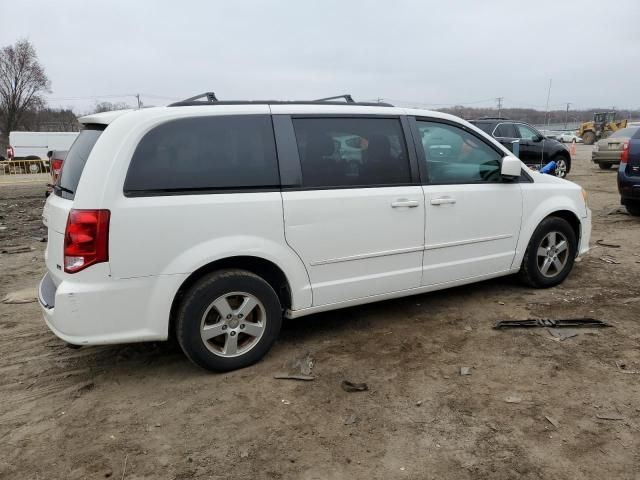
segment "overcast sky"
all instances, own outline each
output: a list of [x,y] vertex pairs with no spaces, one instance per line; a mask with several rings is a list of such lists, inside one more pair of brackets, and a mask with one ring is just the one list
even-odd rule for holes
[[527,1],[453,0],[423,1],[305,0],[133,1],[0,0],[0,46],[27,37],[34,45],[51,81],[50,105],[72,107],[78,112],[87,111],[99,100],[136,102],[131,96],[118,98],[112,96],[140,93],[145,104],[162,104],[213,89],[220,99],[309,99],[351,92],[359,100],[382,98],[395,103],[438,107],[454,104],[482,106],[495,105],[495,97],[504,97],[504,106],[545,107],[549,78],[553,79],[551,94],[551,107],[572,101],[572,108],[604,106],[640,108],[640,0]]

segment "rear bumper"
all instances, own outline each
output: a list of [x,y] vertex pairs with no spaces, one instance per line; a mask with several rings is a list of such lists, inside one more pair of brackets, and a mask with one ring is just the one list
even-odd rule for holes
[[187,275],[167,275],[116,280],[109,278],[101,282],[87,282],[63,281],[56,286],[51,275],[47,273],[41,281],[38,290],[38,297],[45,322],[54,334],[66,342],[77,345],[98,345],[137,342],[167,339],[171,304],[176,292]]
[[592,162],[597,163],[605,163],[603,162],[614,164],[619,164],[620,160],[621,152],[619,151],[592,151]]

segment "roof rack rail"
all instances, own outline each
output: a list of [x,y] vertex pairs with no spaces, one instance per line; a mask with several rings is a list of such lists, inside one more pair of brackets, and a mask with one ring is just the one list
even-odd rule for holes
[[[373,103],[369,102],[356,102],[350,94],[348,94],[314,100],[295,100],[291,101],[273,100],[218,100],[214,92],[206,92],[186,99],[169,104],[168,107],[188,106],[229,105],[286,104],[298,104],[305,105],[314,104],[354,106],[364,106],[393,107],[392,104],[380,102]],[[345,101],[336,101],[341,99]]]
[[204,93],[191,97],[181,101],[182,102],[194,102],[204,98],[206,98],[206,101],[210,103],[217,102],[218,102],[218,100],[214,92],[204,92]]
[[318,102],[323,102],[335,100],[340,99],[344,99],[346,103],[356,103],[353,99],[353,97],[349,94],[343,94],[345,95],[341,95],[323,98],[315,100],[313,101]]

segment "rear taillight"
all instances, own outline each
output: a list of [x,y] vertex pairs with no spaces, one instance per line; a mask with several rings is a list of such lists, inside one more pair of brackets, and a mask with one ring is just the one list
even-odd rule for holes
[[59,159],[53,159],[51,162],[51,167],[53,171],[53,172],[56,176],[59,175],[61,168],[62,168],[63,160]]
[[623,145],[623,149],[621,154],[620,161],[621,164],[626,164],[628,163],[629,153],[629,141],[625,141]]
[[80,210],[72,209],[69,214],[65,232],[64,245],[64,271],[68,273],[74,273],[94,264],[108,261],[108,245],[110,210]]

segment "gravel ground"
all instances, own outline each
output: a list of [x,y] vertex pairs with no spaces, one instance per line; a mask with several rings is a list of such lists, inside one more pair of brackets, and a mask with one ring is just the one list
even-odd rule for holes
[[[287,321],[273,351],[258,365],[228,374],[209,374],[191,365],[172,342],[69,349],[46,329],[36,303],[0,305],[0,478],[15,479],[192,479],[260,478],[329,479],[506,479],[639,479],[640,470],[640,218],[630,217],[619,206],[614,171],[601,171],[589,164],[589,147],[580,146],[570,179],[587,188],[594,221],[591,253],[582,259],[564,284],[551,290],[531,290],[509,278]],[[43,272],[44,229],[40,223],[44,184],[0,185],[0,246],[29,246],[32,251],[0,255],[0,296],[36,285]],[[605,320],[615,328],[579,330],[577,336],[560,341],[544,329],[497,331],[491,328],[496,319],[569,318],[587,316]],[[316,379],[310,382],[275,380],[272,376],[309,353]],[[369,391],[348,393],[339,387],[343,379],[368,383]],[[460,367],[470,367],[469,375],[460,375]],[[597,240],[618,247],[597,246]]]

